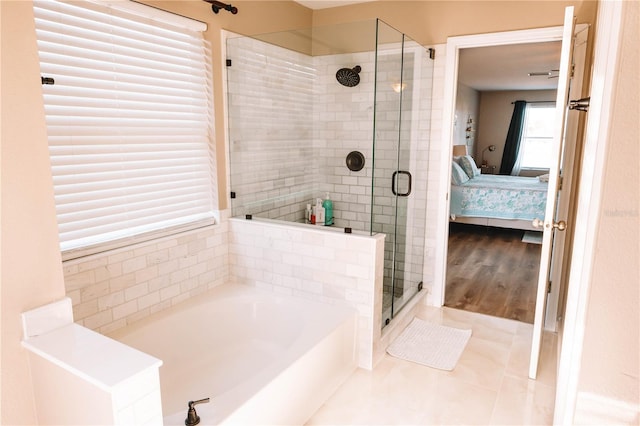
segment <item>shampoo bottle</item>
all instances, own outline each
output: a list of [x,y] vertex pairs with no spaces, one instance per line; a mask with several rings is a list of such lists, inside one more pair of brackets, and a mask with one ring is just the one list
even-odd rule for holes
[[325,219],[324,224],[327,226],[333,225],[333,205],[332,201],[329,196],[329,194],[327,191],[325,200],[323,202],[323,206],[325,210]]
[[316,225],[324,225],[325,223],[325,210],[323,206],[322,205],[322,199],[318,198],[316,202],[316,218],[315,216]]

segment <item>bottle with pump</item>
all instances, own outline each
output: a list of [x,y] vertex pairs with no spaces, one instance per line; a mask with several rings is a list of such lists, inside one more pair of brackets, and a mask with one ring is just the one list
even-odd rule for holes
[[316,201],[315,212],[316,210],[315,220],[315,224],[318,225],[324,225],[325,223],[325,210],[323,206],[322,205],[322,200],[323,199],[319,198]]
[[327,191],[326,196],[326,197],[322,204],[324,208],[325,212],[325,219],[324,224],[325,226],[329,226],[333,225],[333,205],[332,201],[329,196],[329,194]]

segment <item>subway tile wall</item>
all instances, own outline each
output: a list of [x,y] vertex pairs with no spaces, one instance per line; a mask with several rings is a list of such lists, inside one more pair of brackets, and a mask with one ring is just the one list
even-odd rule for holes
[[[316,124],[314,131],[314,138],[318,146],[322,147],[319,158],[321,182],[319,197],[325,198],[325,192],[329,193],[334,205],[335,226],[343,228],[348,227],[359,230],[370,231],[371,215],[371,187],[373,171],[373,128],[375,69],[375,54],[371,52],[321,56],[315,58],[318,74],[317,85],[320,89],[317,94],[317,101],[314,106],[314,120]],[[335,75],[340,68],[353,68],[357,65],[361,67],[359,85],[352,87],[346,87],[337,82]],[[351,171],[346,164],[346,157],[352,151],[360,151],[365,157],[365,167],[359,171]]]
[[155,312],[165,309],[228,281],[228,223],[224,220],[219,224],[103,253],[65,262],[63,266],[67,296],[72,298],[74,322],[101,333],[107,333],[141,319]]
[[[229,85],[229,119],[230,173],[231,189],[235,194],[232,204],[233,216],[240,217],[251,214],[261,217],[304,223],[304,211],[307,204],[329,193],[334,205],[335,226],[364,230],[370,229],[371,179],[375,56],[373,52],[312,57],[257,40],[245,37],[228,40],[227,52],[233,64],[227,69]],[[352,68],[357,64],[361,66],[360,83],[357,87],[345,87],[336,82],[335,73],[340,67]],[[346,165],[346,154],[355,150],[362,152],[366,159],[365,169],[357,172],[350,171]]]
[[382,261],[384,241],[384,235],[375,236],[348,234],[332,230],[318,229],[314,226],[302,224],[286,224],[282,222],[257,219],[251,220],[230,218],[229,242],[230,279],[234,282],[258,287],[279,293],[301,297],[332,304],[344,304],[354,307],[358,312],[358,366],[371,369],[374,362],[375,345],[380,339],[382,303]]
[[449,150],[448,143],[442,140],[443,120],[444,85],[446,56],[446,44],[434,45],[435,55],[432,83],[432,99],[430,117],[430,136],[429,153],[426,180],[428,186],[426,208],[426,218],[424,234],[414,233],[415,238],[424,238],[425,250],[425,257],[423,278],[428,295],[424,302],[431,305],[440,306],[440,301],[431,299],[437,253],[442,250],[441,243],[438,239],[437,219],[439,211],[442,207],[442,203],[448,203],[448,199],[441,194],[439,188],[443,179],[447,181],[450,171],[449,161],[445,165],[441,164],[442,150]]
[[314,86],[317,76],[313,57],[246,37],[227,39],[227,56],[231,63],[227,68],[229,130],[230,181],[230,187],[236,196],[231,200],[234,217],[251,214],[290,221],[304,221],[305,204],[319,195],[318,148],[313,138],[314,123],[312,113],[315,100]]
[[[378,54],[367,52],[312,57],[249,38],[229,40],[229,52],[233,65],[228,69],[230,86],[230,116],[231,186],[237,197],[233,200],[233,216],[250,213],[260,217],[302,222],[305,204],[328,193],[333,201],[336,226],[369,231],[371,227],[371,198],[373,193],[374,232],[396,233],[395,240],[389,237],[385,253],[385,291],[391,292],[393,264],[397,266],[395,290],[398,296],[412,295],[423,280],[424,234],[426,221],[432,81],[432,65],[426,49],[410,41],[405,45],[404,62],[397,45],[380,46]],[[400,157],[400,169],[410,170],[414,178],[411,197],[397,200],[391,195],[392,174],[398,167]],[[339,68],[351,68],[361,66],[359,85],[346,88],[336,81],[335,74]],[[350,151],[361,151],[365,157],[365,167],[357,172],[347,169],[345,158]],[[373,169],[374,113],[374,89],[377,112],[375,135],[376,170]],[[402,92],[394,91],[393,84],[402,81],[406,87]],[[399,175],[402,185],[407,185],[405,175]],[[398,135],[403,141],[398,153]],[[375,173],[375,190],[370,184]],[[260,173],[264,166],[269,170],[267,174]],[[401,101],[404,114],[398,114]],[[394,254],[393,241],[399,243]],[[396,224],[396,211],[401,221]]]

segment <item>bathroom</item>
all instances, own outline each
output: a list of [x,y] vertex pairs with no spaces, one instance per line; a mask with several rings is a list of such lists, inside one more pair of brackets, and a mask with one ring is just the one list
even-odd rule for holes
[[[24,413],[26,423],[35,423],[32,388],[23,384],[29,382],[29,369],[26,357],[19,345],[21,332],[18,322],[19,313],[69,295],[79,305],[73,313],[83,319],[87,328],[118,327],[113,313],[97,315],[98,298],[108,295],[102,273],[115,274],[113,288],[128,289],[130,300],[138,299],[135,309],[131,304],[116,315],[130,314],[144,316],[160,297],[149,280],[163,276],[159,273],[178,273],[175,264],[165,265],[171,257],[182,259],[182,266],[192,271],[187,284],[167,291],[176,302],[201,293],[227,279],[231,258],[227,249],[228,239],[226,220],[230,215],[228,202],[222,196],[219,200],[220,226],[199,233],[182,236],[169,243],[165,241],[144,253],[123,253],[110,259],[118,266],[97,263],[91,271],[76,265],[62,264],[58,249],[57,234],[51,194],[47,149],[42,144],[47,134],[41,117],[32,113],[32,106],[40,103],[39,85],[31,85],[27,80],[38,76],[37,57],[23,53],[35,51],[33,27],[5,26],[5,22],[30,22],[31,5],[3,5],[3,35],[9,30],[16,45],[13,54],[21,71],[8,74],[17,81],[16,91],[2,92],[14,97],[17,112],[23,111],[23,124],[10,135],[26,141],[13,152],[17,159],[25,157],[16,164],[29,164],[28,168],[5,169],[10,177],[24,185],[12,210],[7,215],[3,209],[3,232],[20,232],[20,238],[15,238],[14,253],[30,253],[20,258],[11,257],[12,266],[3,277],[25,283],[21,286],[3,287],[3,340],[11,341],[3,351],[3,361],[12,362],[16,367],[3,378],[3,387],[15,386],[16,391],[9,407],[3,405],[3,418],[14,419],[16,413]],[[219,28],[248,35],[289,29],[293,26],[308,27],[312,19],[320,21],[332,18],[321,13],[313,17],[311,10],[290,2],[280,2],[268,5],[257,2],[246,5],[237,16],[223,13],[213,17],[208,6],[192,2],[149,2],[183,15],[206,20],[211,28],[207,35],[214,47],[222,45]],[[214,86],[216,123],[224,123],[223,83],[221,74],[215,74]],[[218,156],[218,193],[225,194],[227,187],[224,157]],[[217,152],[225,152],[225,126],[216,126]],[[440,30],[446,35],[455,32],[480,32],[478,27],[461,22],[458,29]],[[371,14],[394,21],[394,11],[381,8]],[[437,184],[439,175],[438,164],[429,166],[430,177]],[[420,37],[420,24],[414,23],[406,31]],[[214,56],[214,69],[221,70],[223,57]],[[142,276],[147,276],[146,285],[130,285]],[[427,239],[426,252],[434,250],[434,242]],[[101,302],[108,307],[116,305],[105,298]],[[5,298],[12,301],[11,309],[5,309]],[[554,24],[541,18],[537,25]],[[427,288],[431,277],[425,275],[423,279]],[[496,21],[494,29],[505,29]],[[431,145],[436,153],[440,147]],[[437,128],[437,123],[431,122],[432,128]],[[439,43],[445,40],[435,37]]]
[[[131,242],[121,247],[84,248],[66,233],[67,225],[60,222],[63,269],[66,296],[73,306],[73,323],[112,337],[122,329],[189,300],[198,299],[229,282],[271,290],[275,294],[296,296],[336,305],[351,306],[358,315],[352,333],[358,336],[351,365],[371,369],[383,354],[385,343],[404,324],[392,318],[408,303],[414,308],[421,300],[412,296],[423,290],[424,256],[424,239],[407,236],[407,220],[415,230],[423,229],[426,218],[428,158],[434,53],[382,21],[376,19],[315,29],[313,50],[320,48],[322,54],[310,55],[256,40],[275,36],[271,33],[252,39],[225,32],[228,114],[229,164],[219,162],[227,154],[216,146],[218,194],[226,194],[213,201],[219,205],[231,202],[231,208],[216,209],[213,226],[207,222],[175,234],[166,233]],[[270,210],[262,211],[251,206],[273,203],[234,204],[248,194],[238,174],[248,170],[264,181],[265,177],[254,165],[236,164],[236,156],[258,153],[262,150],[237,151],[234,146],[249,143],[252,133],[265,128],[261,143],[271,144],[270,134],[283,135],[303,147],[306,143],[316,150],[301,159],[304,171],[325,169],[295,192],[304,192],[293,222],[300,222],[303,205],[327,192],[336,199],[332,227],[288,225],[282,220],[273,222]],[[299,88],[299,82],[291,81],[296,68],[307,61],[319,72],[313,78],[314,105],[299,117],[319,116],[311,122],[297,122],[285,116],[276,118],[269,116],[305,103],[298,93],[290,93],[291,107],[237,110],[238,99],[256,99],[256,93],[270,95],[273,86]],[[284,70],[276,84],[251,87],[245,83],[232,87],[234,81],[248,77],[231,75],[253,56],[268,58],[269,67],[283,56],[299,55],[291,69]],[[54,11],[43,4],[34,8],[41,52],[49,47],[42,40],[49,36],[47,23]],[[331,45],[318,34],[334,38],[337,30],[344,32],[341,38],[357,40],[351,54],[344,44]],[[362,84],[340,84],[334,73],[348,66]],[[393,160],[400,157],[412,171],[396,177]],[[362,164],[350,168],[348,152],[363,152]],[[51,156],[54,171],[67,160],[52,147]],[[54,84],[44,88],[45,99],[56,100]],[[257,71],[273,80],[279,77],[268,68]],[[295,129],[300,128],[314,139],[308,144]],[[42,75],[54,73],[48,62],[42,62]],[[220,177],[229,174],[230,183],[221,191]],[[284,207],[291,201],[280,192],[277,201]],[[374,172],[384,188],[372,186]],[[399,136],[412,148],[396,146]],[[389,265],[406,265],[406,270],[391,270]],[[75,8],[62,9],[67,14],[81,14]],[[255,193],[271,195],[260,186]],[[404,281],[408,282],[394,288],[394,280]],[[402,227],[402,233],[395,236],[389,233]],[[274,37],[286,39],[288,34],[281,32]],[[282,174],[288,171],[288,164],[281,164]],[[390,196],[395,190],[406,193],[395,197]],[[341,146],[331,146],[334,140],[342,140]],[[399,198],[412,193],[408,202]],[[335,177],[325,171],[330,169],[337,171]],[[393,298],[383,301],[382,292]],[[284,149],[285,157],[296,157]],[[391,247],[382,248],[386,238]],[[407,216],[398,220],[397,211]],[[408,320],[411,309],[403,311]]]

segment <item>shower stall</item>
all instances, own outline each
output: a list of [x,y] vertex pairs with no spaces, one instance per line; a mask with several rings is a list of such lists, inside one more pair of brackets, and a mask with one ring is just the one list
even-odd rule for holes
[[[333,204],[333,220],[330,227],[349,230],[355,233],[385,233],[384,285],[382,327],[422,288],[427,202],[428,162],[433,70],[433,50],[426,48],[380,20],[368,21],[250,36],[229,36],[226,43],[229,152],[232,215],[305,223],[307,206],[330,197]],[[328,226],[307,224],[325,230]]]

